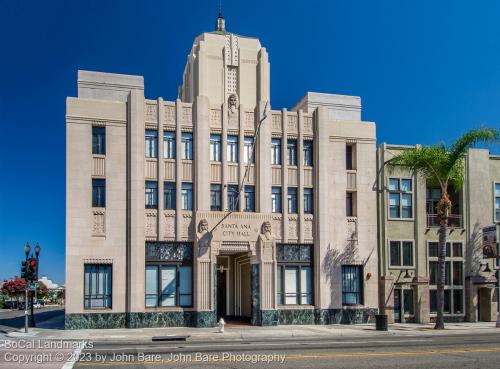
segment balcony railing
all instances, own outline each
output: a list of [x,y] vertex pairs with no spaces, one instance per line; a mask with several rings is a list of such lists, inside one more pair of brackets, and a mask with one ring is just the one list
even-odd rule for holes
[[[448,227],[453,228],[463,228],[462,222],[463,218],[462,215],[452,214],[451,213],[448,217]],[[439,219],[437,214],[427,214],[427,227],[439,227]]]

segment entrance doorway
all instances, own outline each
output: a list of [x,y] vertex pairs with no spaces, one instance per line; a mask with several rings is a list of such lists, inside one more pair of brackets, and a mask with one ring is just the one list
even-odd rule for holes
[[492,288],[478,288],[478,321],[492,321],[492,312],[491,306],[492,308],[491,302]]
[[216,307],[217,319],[223,318],[229,324],[249,324],[251,317],[251,268],[250,259],[247,253],[238,253],[240,254],[221,255],[217,257],[216,294]]

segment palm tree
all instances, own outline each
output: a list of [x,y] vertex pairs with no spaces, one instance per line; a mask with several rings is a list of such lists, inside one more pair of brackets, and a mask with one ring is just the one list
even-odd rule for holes
[[437,316],[435,329],[444,329],[444,321],[443,317],[444,303],[445,263],[446,242],[449,212],[452,205],[448,192],[450,185],[457,189],[461,187],[464,179],[464,158],[469,148],[479,143],[487,143],[498,142],[500,138],[499,130],[488,128],[482,128],[472,130],[460,137],[449,148],[444,144],[437,144],[430,146],[420,146],[402,151],[387,162],[389,168],[405,167],[429,181],[438,183],[441,189],[441,197],[437,205],[437,217],[439,225],[438,263],[437,286]]

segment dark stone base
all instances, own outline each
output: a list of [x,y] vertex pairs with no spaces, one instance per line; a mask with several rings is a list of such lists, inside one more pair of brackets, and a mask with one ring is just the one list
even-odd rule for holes
[[[447,323],[456,323],[465,322],[465,316],[446,316],[445,314],[444,318],[444,322]],[[437,322],[436,321],[436,317],[434,316],[430,318],[430,321],[433,323]]]
[[354,324],[375,323],[375,315],[379,313],[377,308],[347,308],[343,309],[315,309],[315,323],[319,325],[342,324]]
[[194,327],[203,328],[214,327],[216,324],[216,319],[215,312],[209,311],[198,312],[194,311],[163,311],[161,312],[127,313],[95,313],[67,314],[65,317],[65,329],[101,329],[124,328],[146,328],[169,327]]
[[278,311],[279,324],[284,325],[310,325],[315,324],[315,310],[311,309],[283,309]]
[[126,328],[126,313],[83,313],[81,314],[65,314],[65,329],[107,329]]
[[279,325],[279,311],[275,310],[264,310],[266,311],[261,311],[261,325],[264,326],[275,326]]

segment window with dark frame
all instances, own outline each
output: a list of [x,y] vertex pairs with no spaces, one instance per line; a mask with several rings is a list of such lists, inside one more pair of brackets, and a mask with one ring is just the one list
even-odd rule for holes
[[164,131],[164,158],[167,159],[175,159],[176,147],[176,136],[175,132],[168,131]]
[[176,208],[176,183],[174,182],[164,182],[164,209],[169,210],[175,210]]
[[112,309],[112,264],[84,264],[84,309]]
[[155,130],[146,130],[145,133],[145,156],[148,158],[157,158],[158,154],[158,132]]
[[222,209],[222,202],[221,204],[222,196],[221,185],[219,184],[211,184],[210,192],[210,203],[211,211],[221,211]]
[[277,138],[272,138],[271,145],[271,164],[276,165],[281,165],[281,139]]
[[220,162],[221,160],[221,135],[219,134],[211,134],[210,139],[210,160]]
[[230,162],[238,162],[238,136],[236,135],[228,135],[227,138],[227,151],[226,149],[227,155],[227,161]]
[[313,281],[312,277],[313,265],[313,249],[312,245],[306,244],[276,244],[277,274],[277,299],[279,305],[313,305]]
[[354,162],[354,158],[353,154],[354,152],[353,147],[354,149],[353,144],[346,144],[346,170],[353,170],[355,169]]
[[304,213],[307,214],[313,214],[313,189],[311,188],[305,188],[303,189],[304,203]]
[[358,265],[343,265],[341,270],[342,276],[342,305],[363,305],[363,267]]
[[388,192],[389,200],[389,218],[394,219],[408,219],[413,218],[413,199],[412,180],[404,178],[389,178]]
[[356,210],[356,193],[354,192],[346,192],[346,216],[349,217],[354,217],[357,215]]
[[297,208],[297,198],[298,196],[297,191],[297,187],[288,187],[287,199],[288,201],[288,213],[291,214],[297,214],[298,209]]
[[255,187],[250,185],[246,185],[244,188],[244,211],[247,212],[255,212]]
[[106,153],[106,132],[105,127],[97,126],[93,126],[92,129],[92,154],[105,155]]
[[303,162],[304,166],[308,167],[312,167],[313,165],[313,141],[311,140],[304,140],[303,143]]
[[281,187],[272,187],[272,200],[271,198],[272,204],[272,212],[275,213],[280,213],[282,212],[282,208],[281,203],[282,202],[281,195]]
[[413,242],[411,241],[389,241],[389,265],[392,267],[413,267],[414,263]]
[[183,132],[181,135],[181,149],[182,153],[181,158],[184,160],[192,160],[193,158],[193,134],[190,132]]
[[244,138],[244,148],[243,146],[244,152],[244,163],[246,164],[250,163],[254,163],[254,159],[255,155],[252,149],[253,144],[254,140],[254,137],[246,136]]
[[145,184],[145,208],[150,209],[156,209],[158,206],[158,186],[156,181],[146,181]]
[[92,181],[92,207],[96,207],[105,208],[106,206],[106,183],[105,179],[99,179],[93,178]]
[[288,161],[288,165],[292,166],[296,166],[297,164],[297,140],[295,139],[288,139],[287,142],[287,151]]

